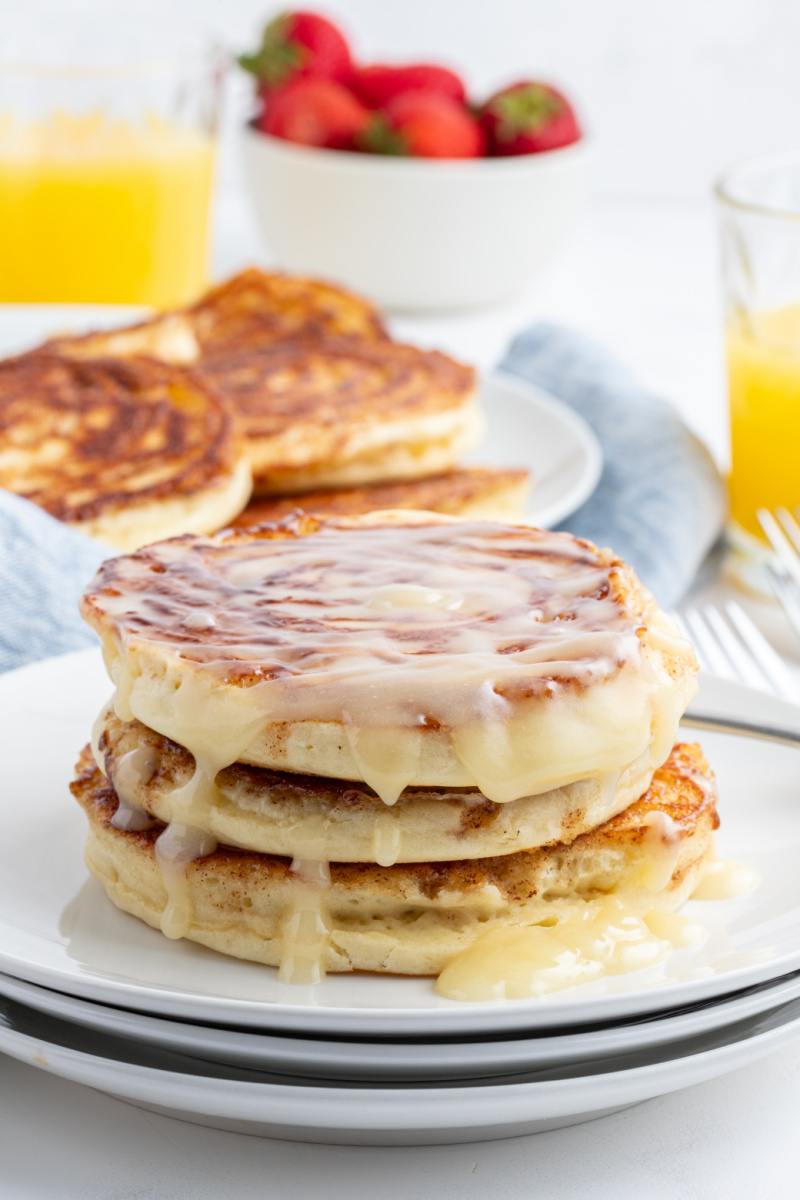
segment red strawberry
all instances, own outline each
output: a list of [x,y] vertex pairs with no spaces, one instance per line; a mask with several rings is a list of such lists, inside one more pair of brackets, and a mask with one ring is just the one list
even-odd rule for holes
[[357,139],[365,133],[371,114],[351,92],[341,84],[330,79],[310,77],[298,80],[271,94],[267,105],[255,124],[257,128],[270,135],[300,144],[337,149],[354,149]]
[[373,121],[359,141],[362,148],[378,153],[435,158],[477,158],[485,153],[486,138],[482,128],[467,110],[449,97],[430,92],[412,91],[401,93],[389,101],[381,113],[374,114]]
[[352,70],[352,60],[348,45],[340,31],[326,18],[311,12],[300,11],[281,14],[268,23],[263,32],[260,46],[254,54],[240,56],[239,63],[243,68],[256,76],[262,97],[291,81],[310,76],[342,80],[349,77]]
[[560,91],[546,84],[529,81],[523,81],[496,93],[485,104],[481,112],[481,121],[489,139],[489,154],[500,156],[527,154],[555,149],[579,141],[581,131],[570,103]]
[[374,108],[382,108],[395,96],[403,92],[420,90],[444,95],[463,105],[466,101],[466,92],[462,80],[453,72],[441,66],[429,64],[416,64],[401,66],[378,64],[361,68],[356,68],[348,82],[352,89],[367,106]]

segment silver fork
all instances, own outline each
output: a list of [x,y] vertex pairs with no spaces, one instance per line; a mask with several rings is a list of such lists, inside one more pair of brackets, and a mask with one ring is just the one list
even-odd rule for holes
[[723,611],[711,604],[686,608],[676,617],[684,632],[693,642],[701,668],[723,678],[742,683],[800,704],[800,684],[786,664],[736,601],[726,601]]
[[772,561],[766,569],[773,591],[798,637],[800,637],[800,525],[794,515],[785,507],[777,507],[774,514],[764,507],[757,510],[757,518],[774,552]]

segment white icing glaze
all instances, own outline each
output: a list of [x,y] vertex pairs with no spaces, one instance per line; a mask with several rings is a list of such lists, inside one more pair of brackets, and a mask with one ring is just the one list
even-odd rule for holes
[[113,774],[113,786],[119,802],[111,821],[112,827],[125,831],[142,831],[150,828],[157,822],[136,803],[140,785],[150,779],[158,764],[158,757],[153,747],[142,744],[123,755],[117,762]]
[[388,867],[395,865],[398,860],[401,846],[401,827],[393,813],[379,813],[376,818],[373,833],[373,850],[374,860],[379,866]]
[[[642,655],[638,618],[615,597],[609,567],[596,552],[566,535],[481,523],[403,524],[353,529],[333,521],[306,537],[169,541],[106,564],[104,583],[91,602],[101,609],[107,664],[117,684],[116,709],[122,719],[137,718],[188,748],[206,775],[239,758],[267,722],[332,721],[342,723],[361,776],[390,804],[414,778],[425,726],[444,729],[465,772],[488,798],[501,803],[613,770],[649,751],[653,762],[663,762],[671,748],[685,697],[668,675]],[[143,671],[149,645],[181,681],[176,693],[157,687]],[[214,627],[187,633],[187,621],[213,607]]]
[[216,838],[204,831],[173,821],[158,838],[155,844],[155,854],[167,895],[167,902],[161,918],[161,930],[168,938],[177,939],[185,936],[193,920],[193,909],[188,879],[188,867],[194,860],[213,853],[217,846]]
[[101,709],[92,726],[90,741],[90,745],[93,757],[98,768],[105,777],[106,771],[104,756],[100,750],[99,743],[104,727],[106,715],[108,708],[113,701],[113,696],[110,701]]
[[708,932],[700,923],[681,914],[654,908],[645,914],[644,920],[648,927],[655,937],[668,941],[675,948],[685,948],[699,945],[708,938]]
[[656,809],[647,813],[643,821],[646,831],[641,845],[646,857],[638,872],[636,881],[639,886],[652,893],[663,890],[671,878],[677,863],[683,838],[682,830],[668,814]]
[[134,832],[143,831],[151,828],[158,822],[142,809],[131,804],[126,800],[119,798],[118,806],[110,821],[111,825],[118,830]]
[[372,609],[385,610],[400,608],[440,608],[452,611],[458,610],[464,602],[464,596],[457,593],[440,591],[433,588],[412,584],[388,584],[374,592],[367,602],[367,606]]
[[300,986],[316,985],[326,977],[325,959],[331,927],[327,904],[327,896],[331,880],[329,863],[323,859],[294,858],[291,869],[294,880],[292,900],[283,918],[281,931],[282,951],[278,975],[280,981]]
[[193,631],[209,630],[215,627],[216,623],[216,619],[211,613],[198,611],[188,614],[183,620],[184,627]]
[[158,767],[158,755],[153,746],[140,744],[120,757],[116,763],[113,773],[113,785],[118,798],[124,801],[131,807],[137,807],[136,796],[141,793],[142,786],[148,782]]
[[728,899],[747,894],[755,889],[759,883],[759,875],[745,864],[731,860],[715,859],[707,864],[700,880],[691,897],[694,900],[717,900]]
[[281,982],[302,986],[319,984],[325,977],[325,955],[331,927],[327,910],[324,891],[317,888],[298,886],[293,902],[283,919],[282,932],[283,949],[278,975]]
[[608,896],[602,900],[571,904],[564,919],[548,925],[506,926],[488,931],[450,961],[439,976],[436,985],[437,993],[452,999],[475,1001],[530,998],[595,980],[602,977],[635,971],[663,960],[670,948],[670,943],[652,932],[643,918],[618,897]]

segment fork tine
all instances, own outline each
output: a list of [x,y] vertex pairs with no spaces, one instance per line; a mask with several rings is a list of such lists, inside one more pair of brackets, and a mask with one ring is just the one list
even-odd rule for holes
[[683,637],[690,641],[691,641],[691,634],[682,615],[677,610],[671,610],[669,615],[675,623]]
[[800,526],[792,513],[784,507],[778,507],[775,511],[775,515],[795,550],[800,555]]
[[735,682],[740,681],[727,657],[720,649],[712,631],[708,627],[702,614],[696,609],[684,609],[684,618],[689,628],[701,668],[719,676]]
[[760,508],[756,513],[758,520],[776,555],[781,566],[797,585],[800,586],[800,558],[781,527],[768,509]]
[[748,647],[776,693],[785,699],[796,702],[800,701],[800,686],[781,658],[739,604],[734,601],[728,601],[725,605],[726,614]]
[[772,690],[770,681],[747,648],[737,637],[725,621],[721,612],[712,605],[707,605],[704,610],[705,619],[717,638],[740,680],[750,686],[763,690]]
[[685,639],[692,643],[700,669],[704,671],[713,673],[713,668],[703,652],[703,649],[687,623],[687,617],[691,614],[696,621],[702,622],[702,618],[695,609],[689,609],[683,614],[673,610],[669,614]]
[[792,586],[791,580],[789,580],[772,566],[767,566],[767,574],[774,593],[798,637],[800,637],[800,600],[796,594],[796,590]]

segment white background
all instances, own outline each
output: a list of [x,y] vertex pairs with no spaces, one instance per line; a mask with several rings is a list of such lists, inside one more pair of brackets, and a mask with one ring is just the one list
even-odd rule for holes
[[[795,0],[490,0],[335,0],[319,7],[342,24],[359,58],[397,60],[416,57],[440,60],[461,70],[476,95],[520,77],[534,75],[560,82],[576,97],[591,129],[602,139],[603,155],[597,174],[597,194],[606,198],[693,202],[705,200],[712,177],[728,162],[750,154],[790,147],[798,142],[800,7]],[[185,37],[193,26],[206,26],[236,51],[253,42],[266,16],[286,6],[250,0],[29,0],[17,10],[36,21],[38,48],[47,36],[49,15],[69,13],[77,45],[83,49],[109,38],[102,25],[127,12],[164,42]],[[4,0],[4,25],[12,21],[15,6]]]

